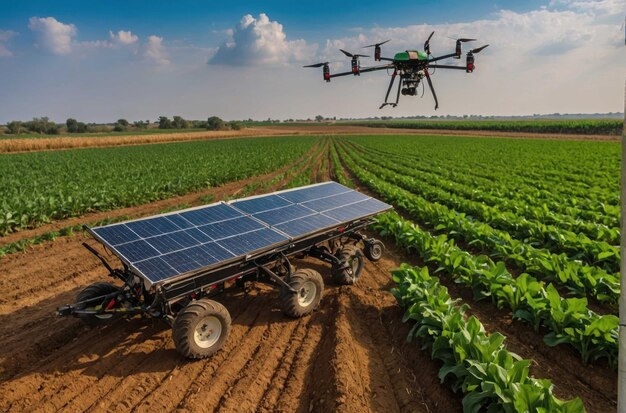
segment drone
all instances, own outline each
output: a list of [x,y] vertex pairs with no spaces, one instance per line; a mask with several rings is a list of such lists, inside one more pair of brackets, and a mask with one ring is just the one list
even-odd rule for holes
[[[466,55],[466,62],[465,66],[438,64],[433,63],[450,58],[461,59],[462,53],[462,43],[476,41],[476,39],[466,38],[457,38],[455,52],[436,57],[431,54],[430,41],[435,32],[433,31],[425,42],[423,51],[411,50],[396,53],[393,58],[381,57],[381,46],[390,40],[366,46],[363,48],[374,48],[374,61],[391,62],[380,66],[360,67],[360,58],[371,56],[360,54],[353,54],[340,48],[342,53],[351,59],[351,71],[331,74],[329,66],[330,62],[325,62],[308,65],[303,67],[323,67],[323,78],[326,82],[330,82],[331,78],[350,75],[359,76],[364,73],[382,70],[393,70],[384,102],[379,109],[389,105],[395,108],[398,104],[401,92],[403,96],[416,96],[418,92],[418,86],[425,77],[435,102],[435,110],[439,108],[438,100],[432,82],[430,69],[447,69],[464,70],[468,73],[472,73],[475,69],[474,60],[474,55],[486,48],[489,44],[470,50]],[[395,102],[388,101],[395,80],[399,75],[398,87]]]

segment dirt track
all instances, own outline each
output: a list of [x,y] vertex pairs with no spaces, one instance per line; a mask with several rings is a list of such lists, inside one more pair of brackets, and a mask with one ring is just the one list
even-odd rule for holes
[[[228,309],[233,319],[231,335],[224,349],[210,359],[192,362],[183,358],[175,351],[169,327],[162,321],[138,318],[118,321],[104,328],[88,329],[75,319],[54,317],[55,307],[72,301],[81,288],[104,278],[101,264],[81,246],[83,236],[73,236],[38,245],[23,253],[10,255],[0,260],[0,411],[123,411],[326,412],[451,412],[461,410],[460,398],[439,382],[437,376],[439,365],[413,343],[406,343],[405,339],[410,327],[401,323],[402,312],[389,292],[392,285],[388,272],[401,263],[413,260],[387,242],[389,248],[379,263],[367,262],[359,285],[338,287],[328,281],[320,309],[309,316],[295,321],[284,317],[277,306],[277,291],[259,285],[247,294],[234,290],[218,298]],[[532,371],[536,376],[553,380],[560,397],[582,396],[589,411],[605,412],[615,409],[614,374],[601,367],[584,367],[573,352],[547,348],[532,330],[510,320],[506,313],[499,311],[489,302],[473,303],[464,289],[446,281],[453,294],[471,303],[474,312],[490,331],[500,330],[506,335],[509,348],[536,361]],[[310,165],[319,166],[321,155],[256,179],[273,184],[263,191],[274,191]],[[216,198],[243,191],[249,180],[214,189]],[[295,264],[316,269],[329,281],[329,268],[310,259]],[[133,216],[153,213],[163,206],[128,208],[123,214]],[[319,181],[328,179],[330,165],[327,161],[328,168],[314,175]]]

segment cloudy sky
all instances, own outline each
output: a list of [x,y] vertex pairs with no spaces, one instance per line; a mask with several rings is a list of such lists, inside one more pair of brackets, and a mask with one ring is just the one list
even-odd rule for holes
[[[398,0],[392,3],[369,0],[344,2],[238,1],[219,2],[190,0],[168,1],[0,1],[0,123],[46,115],[60,123],[70,116],[85,121],[113,121],[119,118],[155,120],[160,114],[201,120],[213,114],[227,119],[306,118],[318,115],[343,117],[424,115],[568,113],[623,112],[626,69],[625,25],[626,0],[516,0],[503,2],[448,0]],[[430,51],[435,55],[453,52],[455,37],[475,37],[479,40],[465,48],[491,44],[477,56],[475,73],[438,70],[432,77],[441,104],[437,112],[427,90],[423,97],[402,97],[398,107],[379,110],[390,78],[385,71],[335,79],[327,85],[322,79],[321,69],[303,69],[302,65],[331,60],[333,71],[348,70],[350,62],[338,48],[364,53],[363,45],[391,39],[383,48],[383,55],[391,56],[398,51],[422,48],[425,38],[435,29]],[[372,59],[362,59],[362,66],[375,65]]]

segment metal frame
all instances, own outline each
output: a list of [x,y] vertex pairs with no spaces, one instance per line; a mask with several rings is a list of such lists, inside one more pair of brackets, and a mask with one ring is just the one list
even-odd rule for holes
[[[267,247],[252,254],[241,256],[177,277],[146,287],[145,279],[126,262],[119,257],[123,265],[123,270],[112,268],[97,250],[85,243],[82,244],[102,262],[109,272],[109,276],[122,280],[125,284],[115,292],[81,302],[66,305],[56,310],[59,315],[121,314],[125,315],[146,314],[172,321],[176,313],[172,306],[178,302],[187,298],[212,297],[224,291],[226,282],[240,280],[261,282],[278,287],[292,288],[272,270],[286,262],[289,269],[289,257],[298,255],[302,257],[309,256],[337,265],[341,264],[331,251],[322,244],[344,237],[347,237],[355,242],[367,241],[367,237],[358,232],[372,223],[372,217],[377,213],[310,233],[305,236]],[[98,301],[102,304],[99,309],[84,310],[79,307]],[[100,238],[90,229],[86,228],[95,239],[105,245]],[[132,306],[115,306],[122,302]]]

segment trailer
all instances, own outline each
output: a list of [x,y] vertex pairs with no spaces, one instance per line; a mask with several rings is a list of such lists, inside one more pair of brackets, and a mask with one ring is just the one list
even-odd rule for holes
[[309,314],[319,306],[325,284],[319,272],[309,268],[296,268],[294,260],[310,256],[330,264],[333,282],[337,284],[355,284],[360,277],[365,257],[373,261],[379,260],[384,250],[383,242],[364,235],[362,231],[372,222],[374,216],[391,209],[390,205],[329,180],[322,183],[256,196],[212,204],[94,228],[85,226],[86,231],[121,262],[121,268],[113,268],[98,250],[87,243],[82,244],[102,262],[111,277],[122,281],[122,285],[105,282],[90,284],[78,294],[76,302],[56,309],[59,316],[76,316],[91,327],[105,324],[119,317],[141,315],[163,319],[171,325],[174,342],[179,353],[188,358],[205,358],[217,352],[227,340],[231,326],[231,319],[226,307],[213,299],[227,288],[243,288],[251,282],[260,282],[279,288],[279,305],[285,315],[296,318]]

